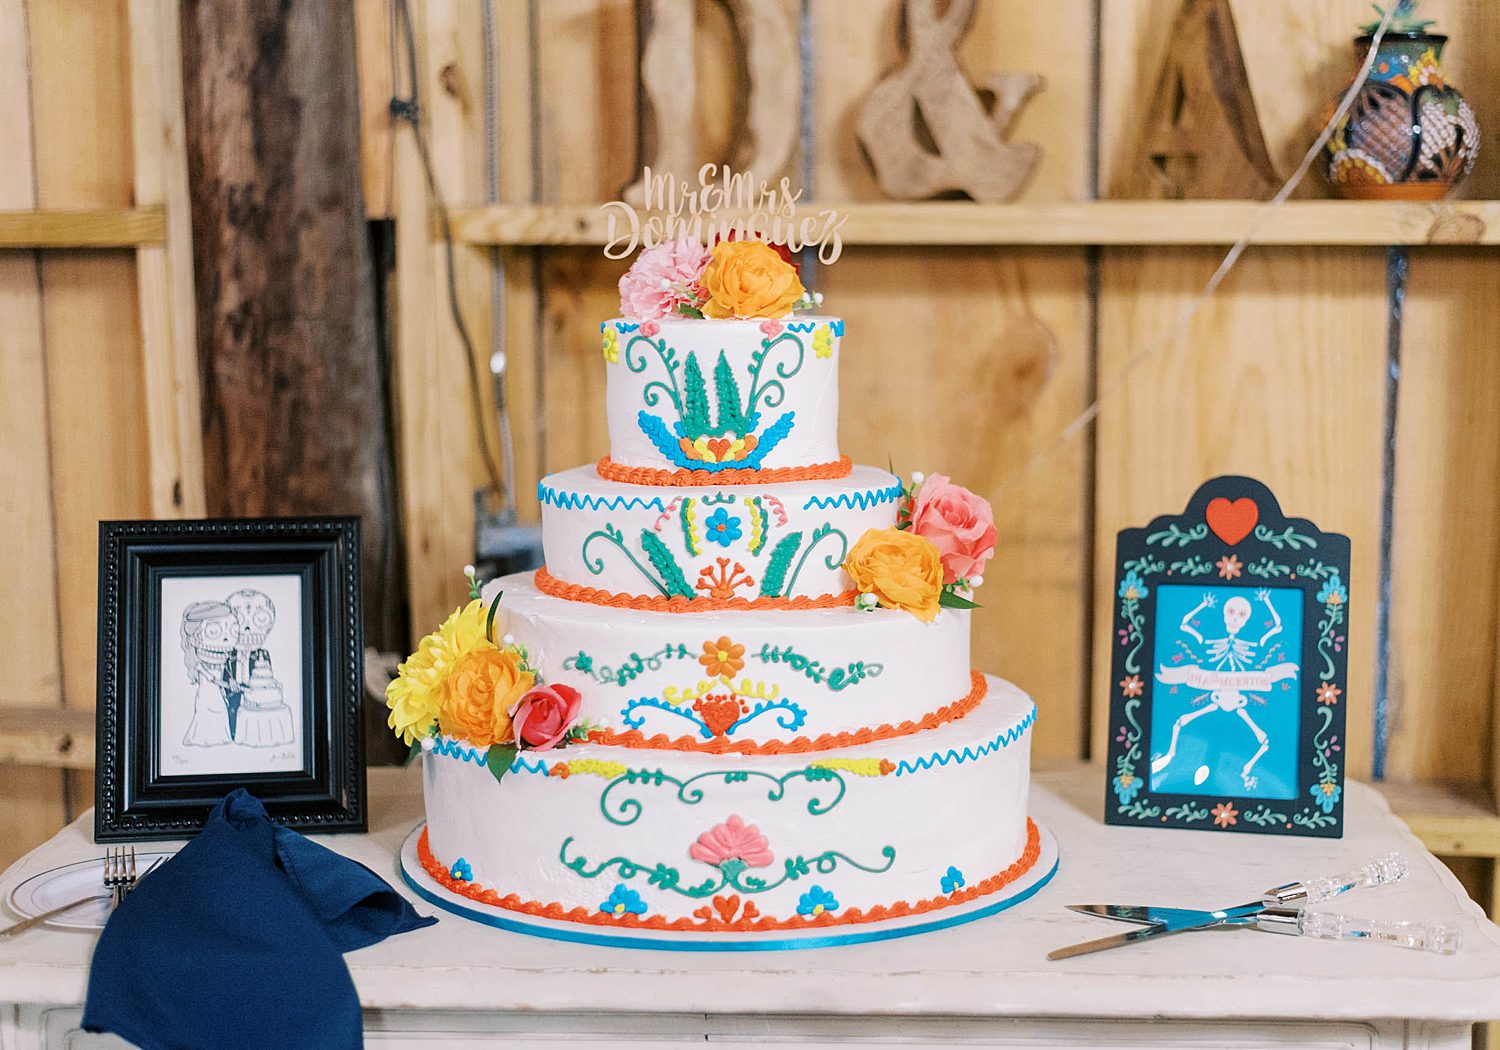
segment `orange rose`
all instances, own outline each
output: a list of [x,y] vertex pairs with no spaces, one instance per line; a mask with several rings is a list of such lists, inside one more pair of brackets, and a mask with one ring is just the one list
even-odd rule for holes
[[888,528],[867,530],[853,546],[843,564],[859,592],[873,594],[883,607],[905,610],[924,622],[931,623],[938,613],[944,575],[939,551],[931,541],[907,531]]
[[444,733],[465,739],[478,748],[511,740],[512,726],[509,710],[534,683],[535,674],[522,670],[515,652],[480,645],[457,660],[444,682],[439,717],[439,726]]
[[794,303],[805,295],[805,290],[795,269],[771,247],[758,241],[722,241],[713,247],[710,260],[700,280],[709,297],[700,309],[709,318],[783,317],[790,312]]

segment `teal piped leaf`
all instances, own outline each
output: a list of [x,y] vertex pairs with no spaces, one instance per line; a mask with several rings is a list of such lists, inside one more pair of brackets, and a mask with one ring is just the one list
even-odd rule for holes
[[488,749],[485,760],[486,767],[497,782],[501,781],[508,772],[517,754],[517,747],[513,744],[495,743]]
[[683,377],[683,409],[681,424],[685,435],[691,440],[710,433],[709,409],[704,379],[695,354],[690,353],[686,360]]
[[789,567],[801,544],[802,534],[799,530],[785,535],[773,549],[762,578],[760,593],[762,597],[781,597]]
[[745,436],[751,427],[741,407],[741,396],[738,383],[723,351],[721,350],[714,371],[714,377],[718,407],[718,424],[715,433],[720,436],[727,433],[733,433],[741,437]]
[[652,565],[656,569],[669,596],[675,595],[693,597],[693,590],[670,551],[659,537],[649,529],[643,529],[641,541],[643,549]]

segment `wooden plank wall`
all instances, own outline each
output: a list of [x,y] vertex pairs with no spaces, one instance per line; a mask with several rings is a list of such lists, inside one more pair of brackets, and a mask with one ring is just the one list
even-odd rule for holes
[[[1044,705],[1037,752],[1061,757],[1099,751],[1108,686],[1101,629],[1114,530],[1181,503],[1204,476],[1236,469],[1266,478],[1292,509],[1350,533],[1356,544],[1349,754],[1356,775],[1369,772],[1385,344],[1385,253],[1377,249],[1255,249],[1182,339],[1134,373],[1104,404],[1095,432],[1054,448],[1052,438],[1196,292],[1219,259],[1216,249],[925,249],[855,248],[817,278],[831,308],[850,322],[842,442],[858,460],[953,473],[996,500],[1005,540],[976,632],[977,660],[1032,687]],[[486,383],[493,328],[503,332],[515,425],[519,510],[534,517],[530,491],[539,474],[593,459],[605,450],[596,324],[614,312],[618,267],[592,249],[503,249],[498,285],[490,252],[458,248],[456,284],[476,345],[467,359],[446,311],[446,255],[430,238],[422,174],[410,134],[393,133],[385,104],[406,82],[393,58],[388,0],[358,0],[367,190],[372,214],[395,217],[403,271],[425,275],[396,289],[405,514],[413,577],[413,625],[445,613],[472,548],[472,489],[485,483],[467,390],[469,369]],[[0,530],[0,573],[28,598],[0,606],[0,638],[29,655],[0,694],[0,703],[93,704],[94,521],[161,510],[160,418],[148,426],[139,275],[131,252],[0,253]],[[1479,786],[1493,783],[1500,559],[1494,479],[1500,466],[1500,423],[1490,409],[1500,377],[1500,271],[1488,249],[1411,251],[1395,500],[1390,775]],[[499,201],[586,203],[612,198],[637,172],[636,12],[633,0],[495,0],[492,39],[496,66],[494,192]],[[128,0],[0,0],[0,209],[126,207],[137,204]],[[983,0],[960,59],[975,83],[993,70],[1043,72],[1049,85],[1018,118],[1015,136],[1044,146],[1042,168],[1022,200],[1081,200],[1110,185],[1141,123],[1177,0]],[[1350,26],[1367,15],[1366,0],[1234,0],[1246,63],[1273,160],[1285,175],[1348,71]],[[810,0],[812,104],[811,194],[830,200],[879,200],[852,135],[857,103],[898,62],[898,0]],[[488,195],[482,0],[413,2],[423,100],[438,181],[451,204],[482,203]],[[1425,5],[1453,38],[1445,63],[1487,124],[1500,117],[1500,10],[1485,0],[1429,0]],[[0,837],[11,854],[41,839],[90,798],[87,775],[0,766]],[[733,30],[721,5],[697,2],[698,131],[705,158],[725,151],[740,76]],[[1487,149],[1465,195],[1500,197],[1500,150]],[[440,464],[410,459],[420,447],[443,449]],[[1298,195],[1327,193],[1315,174]],[[802,0],[783,0],[789,17],[802,17]]]
[[[1003,541],[988,608],[976,618],[976,659],[1033,688],[1044,706],[1036,743],[1040,755],[1100,754],[1106,732],[1108,602],[1114,531],[1180,505],[1204,477],[1237,470],[1265,478],[1291,508],[1355,539],[1349,750],[1354,775],[1370,773],[1386,352],[1386,255],[1384,250],[1304,247],[1253,250],[1186,334],[1116,386],[1114,378],[1132,356],[1167,330],[1218,264],[1221,249],[853,248],[817,277],[831,307],[850,323],[841,440],[856,460],[949,472],[989,495],[1000,510]],[[1486,249],[1411,252],[1395,502],[1389,776],[1483,786],[1492,780],[1499,548],[1493,494],[1500,439],[1493,413],[1496,268]],[[497,4],[500,200],[587,204],[613,198],[638,172],[635,4],[628,0],[550,0],[546,5]],[[996,70],[1043,72],[1049,84],[1016,121],[1015,137],[1043,144],[1043,163],[1022,201],[1088,200],[1097,182],[1107,192],[1139,133],[1179,0],[1065,0],[1045,5],[985,0],[959,54],[973,82]],[[540,474],[591,460],[606,450],[596,325],[615,311],[619,266],[589,247],[504,251],[503,333],[511,365],[521,509]],[[1269,150],[1282,176],[1294,169],[1323,109],[1352,72],[1352,28],[1369,13],[1365,0],[1235,0],[1233,7]],[[901,62],[898,0],[813,0],[811,195],[829,200],[881,200],[853,136],[857,104],[881,75]],[[723,158],[739,70],[732,30],[720,4],[696,3],[697,130],[704,159]],[[1494,52],[1500,11],[1481,0],[1431,0],[1425,7],[1454,38],[1445,62],[1483,115],[1500,111]],[[436,103],[460,141],[448,141],[450,200],[482,163],[483,128],[470,127],[474,100],[451,92]],[[472,31],[447,44],[435,34],[429,96],[454,83],[476,92],[483,70]],[[1053,439],[1089,402],[1095,379],[1109,393],[1094,431],[1058,446]],[[434,498],[428,508],[458,554],[467,536],[466,508]],[[1465,195],[1490,198],[1500,193],[1500,150],[1485,152]],[[479,0],[424,5],[428,21],[478,27]],[[482,277],[461,279],[472,324],[491,316]],[[453,588],[447,583],[413,614],[415,624],[440,616]],[[467,411],[454,389],[422,395],[457,418]],[[1296,195],[1328,195],[1315,171]],[[490,260],[471,250],[459,267],[483,270]]]
[[[130,251],[0,253],[0,397],[5,401],[0,475],[0,576],[16,599],[0,603],[0,634],[20,671],[0,691],[0,703],[92,708],[95,679],[96,523],[99,518],[150,515],[150,471],[135,259]],[[134,203],[130,58],[127,3],[122,0],[57,0],[43,4],[0,0],[0,194],[5,208],[125,208]],[[42,841],[93,800],[91,778],[85,773],[0,765],[0,839],[9,858]]]

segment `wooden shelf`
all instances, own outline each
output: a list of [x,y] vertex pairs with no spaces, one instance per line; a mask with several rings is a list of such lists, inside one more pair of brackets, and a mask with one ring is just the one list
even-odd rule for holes
[[[829,205],[848,217],[841,236],[847,245],[1116,245],[1225,245],[1233,243],[1259,215],[1263,205],[1253,201],[1112,201],[990,205],[961,201],[909,203],[834,203]],[[1253,242],[1266,245],[1500,245],[1500,201],[1421,202],[1292,201],[1268,215]],[[607,235],[607,215],[599,205],[503,205],[453,210],[452,219],[456,240],[476,246],[604,245]],[[803,204],[805,213],[816,212],[818,205]]]
[[95,765],[95,716],[92,711],[56,706],[0,705],[0,765],[13,765],[90,770]]
[[133,209],[89,210],[0,211],[0,249],[125,248],[164,244],[166,240],[165,208],[160,205]]

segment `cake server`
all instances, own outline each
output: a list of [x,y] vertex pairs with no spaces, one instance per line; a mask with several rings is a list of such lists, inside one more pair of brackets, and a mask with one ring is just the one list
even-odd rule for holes
[[1394,853],[1354,871],[1304,882],[1289,883],[1266,891],[1259,901],[1214,911],[1131,905],[1069,905],[1072,911],[1139,925],[1135,930],[1054,950],[1047,958],[1057,960],[1093,953],[1171,934],[1227,926],[1252,925],[1267,931],[1336,940],[1376,940],[1444,955],[1458,951],[1460,932],[1447,924],[1372,920],[1304,910],[1306,905],[1320,903],[1354,889],[1391,883],[1404,878],[1408,871],[1405,855]]

